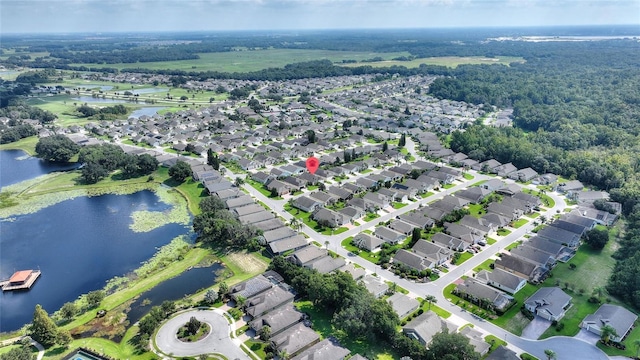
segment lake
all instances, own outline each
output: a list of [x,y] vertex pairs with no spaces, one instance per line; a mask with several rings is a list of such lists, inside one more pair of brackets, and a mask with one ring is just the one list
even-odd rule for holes
[[71,99],[81,102],[85,103],[83,102],[92,103],[90,102],[99,103],[126,103],[129,101],[116,99],[111,99],[108,95],[106,98],[87,96],[76,96]]
[[0,152],[0,188],[9,185],[13,184],[45,174],[56,171],[62,171],[76,168],[78,165],[74,163],[63,164],[45,161],[36,157],[32,157],[20,150],[4,150]]
[[[143,191],[130,195],[107,195],[95,197],[81,197],[56,204],[34,213],[2,220],[0,242],[0,280],[8,279],[15,271],[27,269],[40,269],[43,273],[29,291],[3,292],[0,296],[0,332],[16,330],[32,320],[35,304],[41,304],[44,309],[51,313],[57,310],[66,302],[75,300],[79,295],[103,288],[107,280],[117,276],[122,276],[139,267],[141,263],[152,257],[158,248],[168,243],[177,236],[188,233],[189,229],[183,225],[169,224],[150,232],[136,233],[129,229],[132,212],[141,210],[160,211],[168,209],[169,205],[163,203],[152,191]],[[0,171],[3,175],[3,185],[9,174],[15,183],[48,172],[52,169],[34,159],[20,160],[14,151],[1,151]],[[20,176],[12,176],[18,166],[25,166]]]
[[140,89],[128,90],[135,94],[148,94],[155,93],[166,92],[170,89],[166,88],[157,88],[153,87],[155,88],[148,88]]

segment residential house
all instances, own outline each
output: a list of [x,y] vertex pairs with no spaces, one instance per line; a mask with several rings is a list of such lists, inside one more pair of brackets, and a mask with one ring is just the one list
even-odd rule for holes
[[573,211],[569,214],[577,215],[591,219],[602,225],[609,226],[613,225],[618,218],[618,214],[613,214],[607,211],[598,210],[593,208],[587,207],[579,207]]
[[494,213],[488,213],[484,215],[480,218],[486,223],[490,223],[494,225],[498,229],[508,225],[511,221],[511,219],[501,215]]
[[354,207],[348,206],[344,208],[339,210],[338,213],[342,214],[348,218],[350,223],[354,222],[359,219],[365,216],[366,215],[365,210]]
[[564,221],[572,223],[577,224],[583,227],[588,231],[593,229],[598,224],[597,220],[587,217],[580,215],[579,210],[575,213],[572,211],[571,213],[563,215],[560,219]]
[[399,292],[397,292],[390,296],[387,300],[400,319],[403,319],[418,309],[420,304],[418,300],[412,298]]
[[[350,350],[343,347],[331,339],[327,338],[303,351],[291,360],[343,360],[350,354]],[[354,357],[349,358],[354,360]]]
[[512,163],[507,163],[494,168],[492,172],[497,174],[497,175],[502,177],[506,177],[510,174],[518,170]]
[[302,235],[295,235],[295,236],[271,242],[268,245],[268,249],[270,253],[276,255],[281,254],[287,252],[291,250],[297,250],[307,246],[308,240]]
[[432,219],[435,221],[440,221],[449,213],[444,210],[435,207],[429,206],[427,206],[418,211],[423,214],[423,215]]
[[324,206],[335,204],[336,200],[338,199],[334,196],[323,191],[316,191],[312,193],[308,196],[318,201]]
[[430,242],[423,240],[418,240],[412,248],[413,252],[423,257],[432,263],[431,268],[439,266],[445,263],[451,259],[452,255],[452,251],[435,243]]
[[388,228],[389,228],[393,230],[406,235],[406,236],[410,236],[412,233],[415,226],[404,221],[396,219],[394,219],[389,223]]
[[227,199],[225,203],[227,208],[230,210],[232,210],[237,207],[239,207],[246,206],[251,204],[255,204],[255,201],[250,196],[246,195],[239,196],[241,197]]
[[366,271],[365,269],[360,267],[356,267],[353,263],[348,263],[341,268],[337,271],[345,272],[351,275],[352,278],[357,281],[364,277],[366,275]]
[[267,174],[261,171],[258,171],[258,172],[251,174],[251,179],[263,185],[267,184],[271,181],[275,179],[275,176],[271,175],[272,174]]
[[406,266],[412,269],[419,271],[423,271],[430,268],[434,268],[434,263],[415,253],[402,249],[397,251],[393,258],[393,263]]
[[504,254],[494,262],[494,266],[495,268],[504,270],[529,280],[534,283],[542,282],[549,271],[547,269],[531,262],[523,260],[514,256],[508,254]]
[[565,262],[575,255],[575,251],[561,244],[555,243],[541,237],[535,236],[530,238],[522,244],[534,248],[547,253],[551,256],[557,261]]
[[588,230],[587,226],[585,226],[571,222],[566,221],[561,219],[555,219],[551,225],[558,228],[577,234],[581,237],[586,234]]
[[483,333],[479,331],[474,329],[473,327],[467,326],[460,330],[460,334],[468,338],[470,343],[474,348],[475,352],[479,353],[481,356],[485,356],[491,348],[490,344],[484,341]]
[[520,209],[514,208],[510,206],[503,205],[499,203],[491,203],[487,208],[487,213],[494,213],[498,215],[502,216],[508,219],[509,221],[513,221],[517,219],[522,216],[524,212]]
[[476,274],[476,280],[480,281],[489,285],[495,287],[512,295],[516,293],[524,287],[527,283],[526,279],[498,268],[496,268],[491,271],[482,270]]
[[486,189],[482,187],[472,187],[467,189],[461,190],[455,193],[457,197],[465,199],[473,203],[477,204],[484,200],[487,196],[491,194],[491,191]]
[[463,284],[458,284],[455,289],[456,294],[473,302],[477,302],[483,299],[490,301],[493,307],[498,311],[503,311],[510,305],[514,298],[501,291],[487,285],[473,278],[466,278]]
[[484,234],[477,230],[473,229],[469,227],[454,223],[444,222],[445,230],[448,234],[452,236],[463,240],[471,244],[475,244],[479,242],[484,240]]
[[494,191],[502,189],[507,184],[502,181],[503,180],[495,179],[491,179],[480,185],[480,187],[493,192]]
[[320,341],[320,335],[302,323],[298,323],[277,335],[270,338],[271,347],[279,353],[287,351],[285,352],[290,356],[294,356],[308,347]]
[[537,177],[538,177],[538,173],[534,170],[532,168],[528,167],[529,168],[522,169],[508,174],[509,178],[517,181],[526,182],[530,181]]
[[431,237],[431,241],[443,247],[456,251],[464,251],[468,248],[470,244],[462,240],[446,234],[444,233],[436,233]]
[[572,298],[558,287],[544,287],[540,289],[525,301],[524,305],[526,309],[550,321],[559,321],[564,316],[566,311],[570,308]]
[[242,282],[235,285],[229,289],[229,296],[236,301],[238,297],[242,297],[246,299],[254,296],[264,292],[270,289],[274,286],[272,282],[266,277],[262,274],[259,275]]
[[297,232],[288,227],[283,227],[272,230],[263,232],[261,236],[262,239],[265,244],[284,239],[292,237],[298,234]]
[[528,261],[538,265],[546,268],[550,270],[554,267],[556,263],[556,259],[552,255],[548,253],[526,245],[522,245],[517,247],[510,250],[511,255],[526,261]]
[[314,260],[327,255],[328,251],[313,245],[309,245],[292,253],[287,259],[293,263],[299,266],[303,266],[308,263],[312,262]]
[[421,229],[428,229],[434,226],[434,220],[430,218],[425,216],[421,213],[412,211],[398,216],[399,219],[403,220],[403,221]]
[[311,213],[320,208],[322,204],[319,200],[303,195],[296,198],[292,203],[293,207],[309,213]]
[[320,224],[327,227],[334,228],[339,227],[350,222],[351,219],[347,216],[341,213],[331,210],[324,208],[318,208],[312,213],[311,218]]
[[407,238],[407,235],[398,232],[390,229],[386,227],[376,227],[373,235],[379,238],[390,244],[394,245],[399,243],[403,241]]
[[264,231],[262,232],[272,230],[283,227],[285,226],[283,222],[279,219],[277,218],[272,218],[260,222],[254,223],[253,222],[252,226],[259,230]]
[[352,244],[360,249],[363,249],[371,252],[375,250],[381,246],[385,242],[382,239],[375,237],[369,235],[365,233],[361,233],[353,237]]
[[270,336],[274,336],[296,324],[303,320],[304,314],[291,305],[286,305],[268,313],[249,322],[249,328],[254,330],[257,335],[260,335],[264,326],[268,326],[270,329]]
[[497,226],[496,226],[485,219],[481,218],[477,218],[471,215],[465,215],[459,222],[460,225],[467,227],[471,229],[484,236],[497,230]]
[[457,330],[457,326],[440,317],[432,311],[427,311],[412,320],[406,325],[403,328],[403,333],[408,336],[418,341],[425,346],[428,346],[435,334],[445,331],[449,333],[453,333]]
[[580,181],[576,180],[572,180],[564,183],[560,183],[556,188],[557,191],[561,193],[566,193],[571,192],[582,191],[584,188],[584,186]]
[[274,192],[279,196],[285,195],[290,193],[291,189],[290,185],[283,182],[279,180],[273,180],[266,185],[267,190]]
[[260,205],[254,203],[245,206],[239,207],[234,208],[234,209],[230,211],[237,217],[243,216],[256,213],[261,212],[265,210],[265,208]]
[[637,315],[621,306],[609,304],[602,304],[594,314],[587,315],[581,323],[581,328],[601,336],[601,331],[604,326],[608,325],[614,328],[617,335],[610,336],[610,340],[617,342],[621,342],[632,329],[636,320],[639,319]]
[[326,192],[329,194],[342,201],[345,201],[350,199],[353,197],[353,193],[350,191],[336,186],[332,186],[328,188],[327,188]]
[[560,244],[565,245],[573,249],[575,249],[579,246],[580,242],[580,235],[554,226],[552,225],[543,228],[538,231],[537,236],[548,239],[550,241]]
[[377,298],[379,298],[385,294],[389,290],[389,286],[380,278],[367,274],[362,279],[360,283],[372,294]]
[[326,255],[322,257],[314,260],[305,264],[304,267],[306,267],[315,270],[319,273],[324,274],[332,272],[345,266],[346,262],[343,257],[336,257],[336,258]]
[[390,202],[389,198],[381,194],[368,192],[362,197],[365,203],[366,209],[382,209],[386,208],[390,206]]

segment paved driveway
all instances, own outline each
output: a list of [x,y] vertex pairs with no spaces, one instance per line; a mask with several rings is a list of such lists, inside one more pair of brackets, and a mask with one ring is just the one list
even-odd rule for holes
[[526,339],[537,340],[551,325],[551,321],[545,319],[541,317],[536,315],[534,318],[523,330],[521,337]]
[[[156,344],[159,350],[165,354],[177,357],[188,356],[196,356],[201,354],[218,353],[222,354],[230,359],[251,360],[230,337],[231,330],[228,322],[224,316],[214,310],[192,310],[177,315],[165,322],[157,333],[156,338]],[[176,335],[179,328],[189,321],[193,315],[200,321],[207,323],[211,328],[211,333],[201,340],[193,343],[188,343],[178,340]]]
[[591,344],[595,344],[600,340],[600,336],[584,329],[581,329],[578,334],[577,334],[573,337],[580,340],[582,340]]

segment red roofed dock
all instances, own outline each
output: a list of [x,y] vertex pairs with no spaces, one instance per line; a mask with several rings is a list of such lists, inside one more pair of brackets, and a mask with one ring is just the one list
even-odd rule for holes
[[9,280],[0,281],[0,286],[3,291],[21,290],[26,289],[30,289],[35,282],[41,274],[41,270],[22,270],[16,272],[11,276]]

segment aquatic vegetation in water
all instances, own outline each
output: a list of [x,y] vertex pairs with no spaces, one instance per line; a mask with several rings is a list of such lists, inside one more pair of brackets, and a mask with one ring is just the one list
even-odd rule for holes
[[133,212],[131,216],[133,221],[129,228],[135,232],[147,232],[171,223],[175,223],[188,225],[191,219],[187,207],[187,203],[183,196],[174,190],[160,187],[155,190],[155,192],[162,202],[171,205],[171,209],[163,211],[153,211],[143,210]]
[[144,262],[139,268],[134,271],[137,276],[142,277],[151,273],[160,267],[163,267],[173,262],[181,260],[186,252],[190,249],[190,244],[186,235],[175,237],[169,244],[163,246],[156,252],[152,258]]

